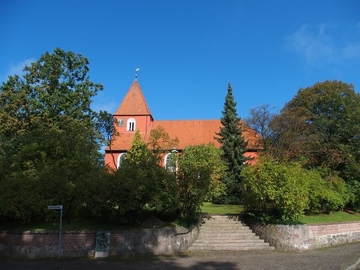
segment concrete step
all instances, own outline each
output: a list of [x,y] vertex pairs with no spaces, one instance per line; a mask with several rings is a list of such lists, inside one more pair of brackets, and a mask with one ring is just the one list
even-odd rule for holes
[[251,230],[247,227],[234,225],[232,226],[226,225],[228,226],[223,225],[225,226],[217,225],[203,225],[199,227],[203,229],[204,230],[209,230],[213,229],[214,230],[218,229],[218,230],[220,229],[225,230],[229,229],[244,230]]
[[233,251],[254,250],[275,250],[275,248],[271,246],[238,246],[234,247],[230,246],[225,247],[219,246],[215,246],[197,247],[192,247],[192,246],[187,250],[192,251],[207,251],[211,250],[226,251]]
[[224,247],[260,247],[264,246],[268,248],[269,244],[262,242],[234,242],[224,243],[214,242],[211,242],[207,243],[193,243],[195,244],[191,247],[207,247],[211,246]]
[[265,242],[261,239],[257,238],[259,239],[233,239],[225,241],[218,240],[214,239],[209,240],[207,239],[197,239],[200,241],[196,241],[196,244],[203,244],[207,245],[211,244],[226,245],[233,244],[252,243],[257,244],[259,243],[264,244]]
[[221,236],[217,236],[213,237],[205,235],[199,235],[197,239],[198,240],[200,241],[201,240],[223,241],[240,240],[255,240],[259,239],[262,241],[264,241],[255,235],[236,235],[230,236],[232,235]]
[[208,236],[219,236],[234,235],[256,235],[251,231],[245,231],[233,230],[229,230],[226,232],[219,230],[204,230],[203,232],[202,230],[200,234]]
[[207,227],[201,226],[200,229],[204,232],[214,232],[218,231],[225,232],[225,233],[230,231],[232,232],[236,231],[237,232],[251,232],[253,231],[248,228],[244,228],[230,227]]
[[192,251],[197,250],[274,250],[274,248],[254,234],[251,229],[242,223],[237,216],[209,216],[204,218],[200,228],[199,236],[193,244],[188,250]]

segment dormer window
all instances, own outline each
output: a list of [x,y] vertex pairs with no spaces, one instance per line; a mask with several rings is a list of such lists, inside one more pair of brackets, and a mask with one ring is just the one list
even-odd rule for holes
[[135,131],[136,126],[136,122],[135,119],[131,118],[129,120],[128,118],[127,126],[127,130],[130,131]]

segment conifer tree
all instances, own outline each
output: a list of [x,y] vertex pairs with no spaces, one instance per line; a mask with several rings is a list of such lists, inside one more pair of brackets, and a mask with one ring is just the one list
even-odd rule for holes
[[239,203],[241,199],[241,180],[240,173],[246,162],[249,158],[245,157],[244,154],[246,150],[247,144],[242,134],[242,130],[240,118],[237,116],[236,105],[230,83],[229,82],[222,114],[220,132],[216,133],[217,137],[214,138],[221,144],[222,158],[226,166],[226,175],[221,179],[227,188],[226,195],[219,198],[219,203]]

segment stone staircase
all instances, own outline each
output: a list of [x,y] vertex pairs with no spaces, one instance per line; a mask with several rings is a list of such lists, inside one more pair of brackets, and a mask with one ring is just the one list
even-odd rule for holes
[[188,248],[189,251],[210,250],[273,250],[276,249],[254,234],[250,228],[245,225],[239,220],[239,216],[234,215],[230,216],[217,216],[213,215],[204,217],[201,225],[199,235],[195,242]]

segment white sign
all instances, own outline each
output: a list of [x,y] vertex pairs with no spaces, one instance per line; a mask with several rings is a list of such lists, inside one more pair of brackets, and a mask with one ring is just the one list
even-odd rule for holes
[[50,205],[49,207],[48,205],[48,210],[59,210],[63,208],[63,206],[61,205]]

